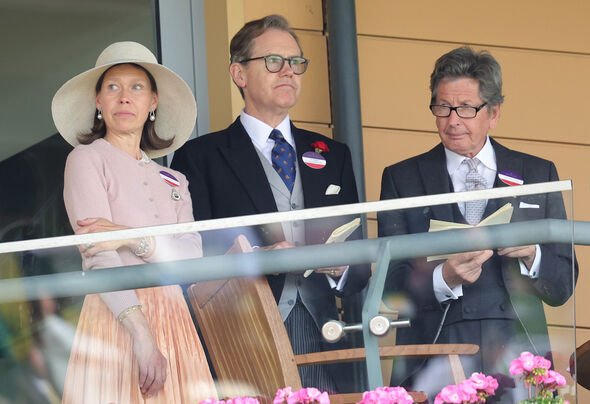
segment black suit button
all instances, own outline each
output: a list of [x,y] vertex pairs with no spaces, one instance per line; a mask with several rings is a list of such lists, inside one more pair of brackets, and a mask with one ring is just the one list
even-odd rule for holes
[[506,305],[503,303],[499,305],[499,307],[501,311],[505,311],[506,309]]
[[289,299],[287,303],[292,306],[294,304],[294,300],[293,299]]
[[292,203],[291,206],[292,209],[297,209],[297,204],[296,203]]

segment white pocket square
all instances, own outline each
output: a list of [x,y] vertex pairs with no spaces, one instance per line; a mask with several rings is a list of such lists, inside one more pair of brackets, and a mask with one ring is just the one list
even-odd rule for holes
[[336,195],[340,193],[341,187],[337,185],[331,184],[326,188],[325,195]]
[[519,208],[531,208],[538,209],[539,207],[539,205],[537,204],[531,204],[524,202],[521,201],[519,205]]

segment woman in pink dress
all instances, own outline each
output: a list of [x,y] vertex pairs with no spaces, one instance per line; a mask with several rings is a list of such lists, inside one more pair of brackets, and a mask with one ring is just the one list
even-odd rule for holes
[[[152,158],[163,156],[177,149],[188,139],[196,121],[196,104],[190,89],[178,75],[160,64],[147,48],[135,42],[119,42],[109,46],[99,56],[95,67],[69,80],[55,94],[52,104],[54,122],[62,136],[75,147],[68,157],[65,170],[64,199],[70,222],[76,234],[82,234],[193,221],[191,200],[186,179],[182,174],[154,162]],[[66,376],[63,403],[135,403],[139,402],[192,403],[215,394],[211,377],[201,345],[179,285],[112,292],[85,296]],[[144,263],[196,258],[202,255],[201,238],[197,233],[103,242],[80,246],[84,270],[136,265]]]

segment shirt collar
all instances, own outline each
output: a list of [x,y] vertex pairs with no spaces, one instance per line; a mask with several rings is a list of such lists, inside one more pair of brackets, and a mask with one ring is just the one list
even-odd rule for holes
[[274,128],[254,117],[248,114],[243,109],[240,114],[240,121],[254,144],[261,150],[265,147],[264,146],[268,140],[270,134],[273,129],[278,129],[282,134],[286,141],[295,149],[295,145],[291,131],[290,119],[288,115]]
[[[495,153],[492,145],[488,136],[485,143],[483,147],[480,151],[475,157],[479,159],[482,164],[489,169],[495,171],[497,170],[497,166],[495,157]],[[446,148],[445,147],[445,152],[447,168],[448,174],[453,175],[457,171],[462,163],[466,158],[465,156],[456,153]]]

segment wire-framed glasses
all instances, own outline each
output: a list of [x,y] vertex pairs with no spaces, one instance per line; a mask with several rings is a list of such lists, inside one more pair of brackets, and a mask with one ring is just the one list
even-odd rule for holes
[[239,61],[239,63],[244,63],[256,60],[262,59],[264,60],[266,69],[271,73],[277,73],[283,68],[285,61],[287,61],[292,70],[294,74],[299,75],[304,74],[306,70],[310,60],[301,56],[296,56],[288,58],[277,55],[272,54],[269,55],[251,58]]
[[455,111],[458,116],[462,118],[468,119],[475,118],[477,114],[483,107],[487,105],[487,101],[477,107],[471,106],[459,106],[453,107],[446,105],[430,105],[429,107],[434,116],[441,117],[449,117],[452,111]]

